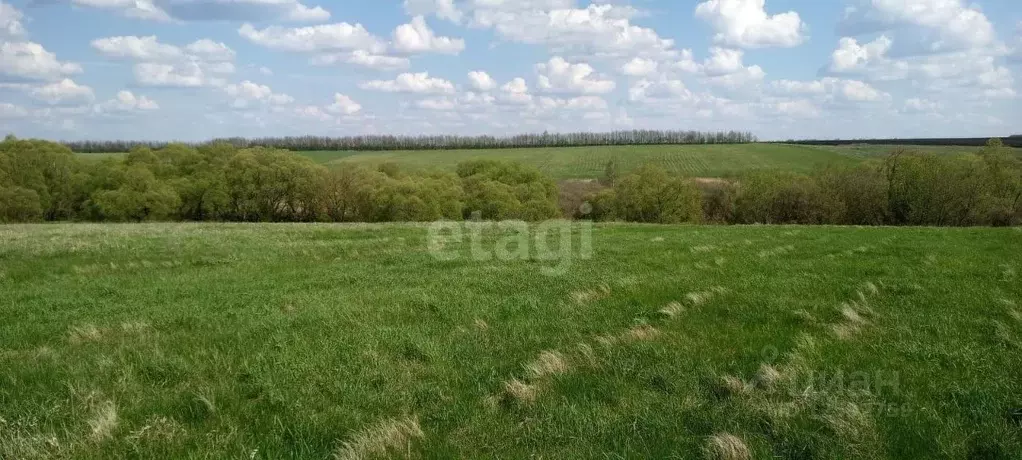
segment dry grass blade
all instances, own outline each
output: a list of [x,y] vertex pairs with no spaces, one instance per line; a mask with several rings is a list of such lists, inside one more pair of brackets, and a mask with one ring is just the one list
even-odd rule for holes
[[704,446],[703,451],[707,459],[714,460],[748,460],[752,458],[749,450],[743,440],[733,435],[726,433],[719,433],[710,437]]
[[380,422],[357,433],[339,447],[333,456],[337,460],[362,460],[376,458],[409,458],[411,446],[414,441],[425,436],[419,424],[417,417],[409,417],[400,419],[388,419]]
[[105,401],[98,406],[94,411],[92,417],[87,421],[91,430],[91,436],[93,440],[99,441],[110,437],[119,424],[119,419],[116,404],[111,401]]
[[533,378],[543,378],[547,376],[564,374],[571,368],[563,354],[558,351],[544,351],[532,362],[525,367]]

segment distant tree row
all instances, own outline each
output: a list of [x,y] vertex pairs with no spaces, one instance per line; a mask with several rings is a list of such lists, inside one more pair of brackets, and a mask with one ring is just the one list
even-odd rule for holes
[[[223,138],[204,143],[185,144],[194,147],[209,143],[228,143],[238,148],[262,147],[284,149],[294,151],[323,151],[346,150],[358,151],[516,148],[624,145],[686,144],[734,144],[757,142],[756,136],[748,132],[729,131],[713,132],[687,131],[630,130],[598,133],[590,132],[528,134],[503,137],[491,136],[459,136],[455,135],[415,136],[374,135],[339,137],[323,137],[311,136],[263,138]],[[136,147],[162,148],[169,144],[157,142],[117,141],[75,141],[63,143],[73,151],[81,153],[125,153]]]

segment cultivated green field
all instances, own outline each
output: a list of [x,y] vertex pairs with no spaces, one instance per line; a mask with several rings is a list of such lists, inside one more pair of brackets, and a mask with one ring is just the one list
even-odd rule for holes
[[[745,144],[741,145],[671,145],[572,147],[516,149],[386,151],[376,152],[336,151],[320,151],[298,152],[320,163],[329,165],[360,164],[374,167],[386,162],[392,162],[410,170],[437,169],[451,171],[462,161],[482,158],[520,162],[535,166],[557,180],[601,178],[608,160],[616,161],[620,171],[625,173],[647,164],[660,166],[669,171],[692,177],[727,177],[755,170],[786,171],[806,173],[825,165],[852,164],[881,157],[898,148],[941,154],[962,154],[978,152],[980,148],[945,146],[932,147],[922,146],[852,145],[838,146],[808,146],[784,144]],[[83,156],[97,159],[121,154],[83,154]]]
[[773,144],[746,144],[742,145],[672,145],[576,147],[519,149],[365,152],[336,152],[339,158],[329,159],[329,152],[316,152],[314,158],[329,165],[353,163],[375,165],[385,162],[393,162],[410,169],[438,168],[452,171],[459,162],[471,159],[481,158],[516,161],[536,166],[543,172],[557,179],[588,179],[602,176],[608,161],[615,160],[622,172],[628,172],[646,164],[660,165],[668,171],[694,177],[723,177],[753,170],[776,170],[808,172],[820,165],[855,162],[857,159],[813,147]]
[[[592,232],[592,260],[578,260],[586,251],[575,246],[560,277],[546,273],[558,260],[477,261],[468,242],[445,246],[457,260],[439,260],[427,248],[427,227],[417,225],[148,224],[144,225],[25,225],[0,228],[0,458],[372,458],[700,458],[726,451],[740,459],[743,447],[755,458],[1021,458],[1022,446],[1022,232],[1017,229],[809,228],[600,225]],[[503,235],[491,230],[476,251],[495,248]],[[580,243],[586,228],[573,224]]]

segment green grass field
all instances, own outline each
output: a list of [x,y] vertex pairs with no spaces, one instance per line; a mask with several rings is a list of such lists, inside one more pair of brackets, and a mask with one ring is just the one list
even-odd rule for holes
[[556,179],[587,179],[601,177],[608,161],[615,160],[622,172],[627,172],[646,164],[660,165],[668,171],[695,177],[723,177],[753,170],[779,170],[805,172],[824,164],[849,163],[859,160],[814,147],[774,144],[748,144],[740,145],[615,146],[518,149],[419,151],[374,152],[365,153],[337,152],[338,158],[329,160],[329,152],[316,152],[314,158],[329,165],[353,163],[375,165],[385,162],[393,162],[410,169],[436,169],[453,170],[458,163],[466,160],[480,158],[517,161],[533,165]]
[[[386,151],[378,152],[330,151],[299,152],[319,163],[331,166],[347,164],[360,164],[374,167],[386,162],[393,162],[409,170],[435,169],[453,171],[458,163],[466,160],[482,158],[523,162],[534,166],[558,180],[600,178],[608,161],[615,160],[621,172],[627,172],[647,164],[659,165],[669,171],[692,177],[728,177],[755,170],[800,172],[805,173],[826,165],[853,164],[885,155],[900,147],[880,145],[812,146],[782,144],[746,144],[742,145],[676,145],[569,147],[519,149]],[[963,154],[977,152],[979,148],[940,146],[936,147],[906,146],[908,150],[946,154]],[[82,154],[88,158],[103,158],[120,154]]]
[[[448,244],[443,261],[428,250],[427,227],[419,225],[65,224],[0,226],[0,458],[529,458],[742,458],[743,448],[754,458],[1021,458],[1022,442],[1022,231],[1015,229],[828,228],[600,225],[593,231],[591,260],[560,259],[567,267],[556,277],[543,270],[557,263],[532,254],[522,260],[475,260],[469,242]],[[496,248],[505,235],[490,229],[476,249]],[[580,243],[585,227],[573,223]]]

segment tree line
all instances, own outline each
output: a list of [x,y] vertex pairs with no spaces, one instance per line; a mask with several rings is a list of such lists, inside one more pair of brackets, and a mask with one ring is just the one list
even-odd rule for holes
[[459,164],[456,172],[405,172],[392,163],[375,168],[353,167],[329,169],[303,156],[284,150],[261,147],[240,149],[229,143],[209,143],[194,147],[175,143],[159,149],[136,145],[127,155],[87,160],[61,144],[38,140],[19,140],[9,137],[0,144],[0,222],[62,221],[67,220],[128,222],[177,220],[186,221],[300,222],[324,221],[345,222],[427,221],[442,219],[463,219],[474,213],[485,219],[540,220],[559,216],[556,183],[535,169],[516,163],[472,161]]
[[493,220],[512,219],[534,221],[558,217],[660,223],[900,225],[964,226],[1022,224],[1022,166],[1018,157],[995,138],[979,154],[938,156],[899,150],[883,159],[852,166],[826,167],[809,174],[754,172],[728,180],[697,180],[672,174],[652,165],[621,175],[613,161],[607,165],[605,177],[581,190],[572,189],[578,183],[558,183],[530,165],[489,160],[461,162],[454,171],[404,171],[392,162],[373,168],[355,165],[327,168],[291,151],[262,147],[242,148],[223,142],[191,146],[175,143],[158,149],[138,145],[125,155],[88,160],[63,145],[39,140],[19,140],[10,136],[0,144],[0,222],[77,221],[116,221],[367,222],[456,220],[474,218]]
[[[658,130],[630,130],[599,133],[589,132],[526,134],[502,137],[482,135],[477,136],[439,135],[406,136],[374,135],[338,137],[300,136],[295,137],[235,138],[223,138],[201,143],[184,144],[195,148],[207,144],[227,143],[239,148],[263,147],[285,149],[295,151],[328,151],[343,150],[358,151],[520,148],[586,146],[680,144],[735,144],[756,142],[757,138],[750,132],[726,131],[714,132]],[[136,147],[142,146],[154,149],[166,147],[170,143],[130,141],[76,141],[63,143],[73,151],[80,153],[125,153]]]

